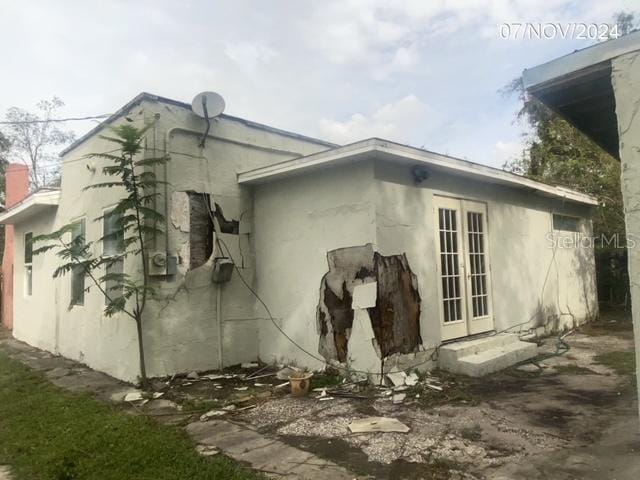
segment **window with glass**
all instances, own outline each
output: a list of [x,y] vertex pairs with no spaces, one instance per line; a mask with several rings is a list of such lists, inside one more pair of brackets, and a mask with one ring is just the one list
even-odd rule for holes
[[553,213],[553,229],[557,231],[579,232],[580,221],[581,220],[577,217]]
[[[122,274],[124,271],[124,260],[121,256],[124,252],[124,231],[122,227],[122,213],[111,210],[106,212],[103,217],[103,253],[105,257],[113,257],[113,261],[106,265],[106,274]],[[104,286],[107,295],[113,300],[118,298],[123,295],[122,285],[115,279],[111,279],[106,282]],[[105,304],[109,304],[109,300],[105,294]]]

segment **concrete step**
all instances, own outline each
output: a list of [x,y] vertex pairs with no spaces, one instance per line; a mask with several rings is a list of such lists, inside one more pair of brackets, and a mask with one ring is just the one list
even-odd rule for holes
[[442,346],[439,352],[439,367],[444,370],[469,376],[478,377],[504,369],[537,356],[537,344],[520,341],[516,334],[502,334],[470,340],[464,340]]
[[508,345],[513,343],[518,342],[518,336],[514,334],[499,334],[497,335],[492,335],[470,340],[463,339],[454,343],[450,343],[442,346],[439,351],[439,358],[444,364],[454,363],[463,357],[475,354],[494,348]]

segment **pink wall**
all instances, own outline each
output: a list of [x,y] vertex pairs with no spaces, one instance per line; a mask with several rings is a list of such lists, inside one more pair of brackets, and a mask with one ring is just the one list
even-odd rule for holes
[[[3,280],[2,293],[2,324],[11,330],[13,323],[13,282],[14,260],[14,231],[12,225],[5,225],[5,238],[4,253],[2,265],[2,276]],[[8,209],[28,196],[29,192],[29,170],[25,165],[19,164],[11,164],[7,166],[5,175],[6,189],[6,203],[5,207]]]

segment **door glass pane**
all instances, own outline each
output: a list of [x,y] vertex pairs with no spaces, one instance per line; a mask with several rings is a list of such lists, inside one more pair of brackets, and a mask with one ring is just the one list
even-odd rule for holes
[[442,267],[441,272],[442,280],[444,323],[462,320],[461,295],[457,235],[458,237],[456,210],[443,208],[440,208],[438,213],[439,223],[440,253],[441,257],[440,262]]
[[486,263],[484,247],[484,221],[482,213],[474,212],[467,212],[467,223],[469,254],[469,260],[471,292],[471,301],[473,312],[473,318],[480,317],[489,315],[488,304],[487,273],[485,267]]

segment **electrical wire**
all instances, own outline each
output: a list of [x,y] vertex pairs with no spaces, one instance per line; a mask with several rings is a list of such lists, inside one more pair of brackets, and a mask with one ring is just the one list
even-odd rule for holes
[[99,115],[82,117],[73,117],[53,119],[42,119],[19,121],[0,121],[0,125],[25,125],[47,123],[57,123],[73,121],[82,121],[98,119],[104,119],[113,115],[111,114],[103,114]]

